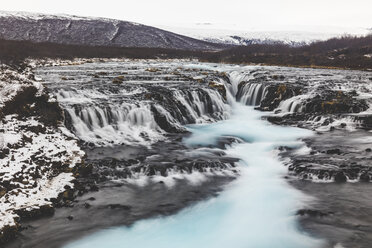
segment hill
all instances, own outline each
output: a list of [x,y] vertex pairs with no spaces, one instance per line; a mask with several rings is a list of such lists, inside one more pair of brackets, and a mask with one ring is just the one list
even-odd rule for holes
[[111,19],[83,17],[64,15],[49,15],[19,12],[0,12],[0,38],[5,40],[28,41],[39,43],[44,42],[73,45],[121,47],[167,48],[172,49],[195,50],[217,50],[227,46],[199,40],[160,29],[136,23]]

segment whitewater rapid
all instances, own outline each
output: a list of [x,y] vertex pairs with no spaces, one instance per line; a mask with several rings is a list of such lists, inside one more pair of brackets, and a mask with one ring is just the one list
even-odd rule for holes
[[284,178],[288,169],[282,164],[276,154],[275,149],[280,146],[300,147],[304,145],[297,139],[311,135],[310,131],[297,128],[276,126],[260,119],[262,114],[249,106],[245,106],[240,103],[232,102],[232,113],[230,119],[211,124],[203,124],[188,126],[193,135],[183,141],[190,146],[211,145],[221,136],[234,136],[244,140],[244,143],[236,143],[227,148],[227,155],[236,157],[241,159],[238,166],[241,174],[237,180],[227,186],[219,196],[197,204],[171,216],[154,218],[137,222],[131,227],[118,227],[104,230],[69,244],[64,248],[149,248],[204,248],[208,247],[219,248],[231,247],[236,248],[314,248],[322,246],[322,241],[312,237],[299,229],[296,211],[305,205],[309,198],[290,186]]

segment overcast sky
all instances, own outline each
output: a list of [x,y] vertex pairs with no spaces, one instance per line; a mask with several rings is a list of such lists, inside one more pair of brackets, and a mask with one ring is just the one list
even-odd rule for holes
[[0,9],[12,11],[27,11],[45,13],[62,13],[89,16],[106,17],[138,22],[150,25],[176,25],[182,23],[220,23],[260,29],[267,29],[273,27],[285,28],[289,26],[329,26],[352,27],[372,27],[372,0],[248,0],[165,0],[60,0],[56,1],[50,0],[1,0]]

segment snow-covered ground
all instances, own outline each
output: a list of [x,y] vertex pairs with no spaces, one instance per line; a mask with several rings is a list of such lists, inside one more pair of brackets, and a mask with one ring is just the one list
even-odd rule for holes
[[293,45],[307,43],[320,40],[326,40],[335,37],[339,37],[345,35],[354,35],[359,36],[366,35],[372,32],[368,27],[322,27],[316,26],[312,27],[306,26],[279,27],[267,29],[263,28],[245,27],[234,25],[207,23],[197,23],[193,24],[176,24],[172,26],[168,25],[156,25],[156,27],[180,34],[203,40],[222,43],[242,45],[246,45],[252,43],[271,43],[279,41]]
[[31,210],[39,208],[46,205],[52,205],[50,198],[55,198],[61,193],[65,191],[65,185],[72,186],[73,175],[70,171],[77,163],[81,162],[81,157],[84,155],[78,146],[75,140],[68,140],[59,132],[57,132],[51,128],[46,128],[43,134],[32,131],[35,127],[38,128],[43,125],[32,118],[23,121],[17,120],[16,116],[7,116],[1,123],[4,133],[0,135],[2,141],[3,151],[6,150],[4,158],[0,160],[0,181],[8,185],[7,189],[2,189],[4,194],[0,199],[0,229],[7,225],[14,225],[17,217],[16,210]]
[[[0,121],[0,241],[5,227],[10,227],[17,226],[20,212],[27,212],[39,209],[45,206],[52,206],[51,199],[57,198],[59,194],[65,191],[67,186],[73,188],[73,182],[74,176],[72,172],[74,167],[81,162],[84,153],[79,147],[76,140],[66,137],[59,128],[46,126],[42,123],[34,116],[20,118],[15,114],[9,114],[2,117]],[[38,90],[37,94],[42,94],[43,88],[40,83],[33,80],[28,71],[21,74],[14,70],[6,66],[1,65],[0,76],[0,114],[2,109],[7,103],[10,100],[25,88],[35,86]]]
[[8,66],[2,65],[0,63],[0,109],[3,107],[4,103],[8,101],[14,97],[20,90],[31,85],[33,85],[39,89],[40,91],[41,89],[41,85],[34,81],[30,80],[29,76],[30,76],[29,71],[24,72],[26,73],[21,74],[12,69]]

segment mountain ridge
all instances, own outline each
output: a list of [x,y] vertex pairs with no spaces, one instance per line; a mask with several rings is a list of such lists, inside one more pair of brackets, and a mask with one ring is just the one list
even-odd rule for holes
[[21,12],[12,12],[0,11],[0,38],[7,40],[28,41],[40,43],[45,42],[73,45],[124,47],[164,48],[190,50],[219,50],[227,46],[200,40],[150,26],[137,23],[106,18],[94,17],[83,17],[72,15],[64,15],[60,14],[56,15]]

